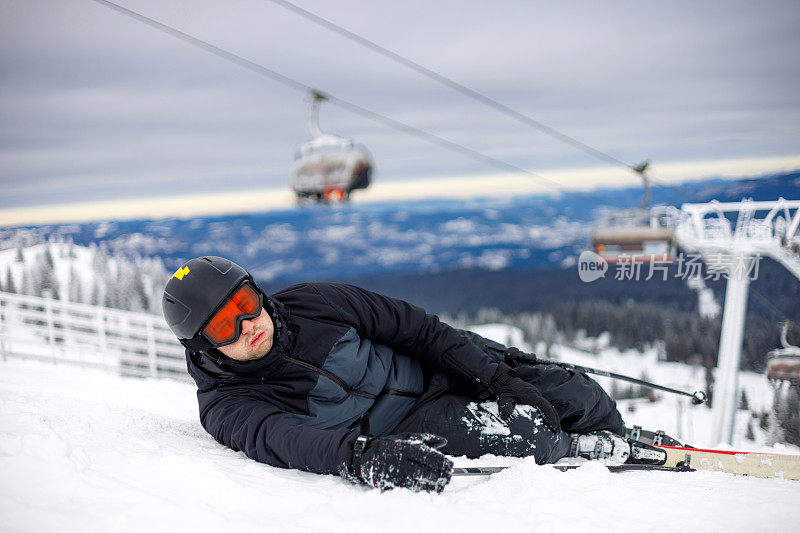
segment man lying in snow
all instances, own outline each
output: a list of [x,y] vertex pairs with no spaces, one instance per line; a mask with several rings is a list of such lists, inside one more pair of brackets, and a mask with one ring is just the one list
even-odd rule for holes
[[536,463],[553,463],[575,449],[594,452],[597,446],[623,463],[631,450],[624,436],[625,426],[613,400],[590,377],[552,365],[523,365],[524,354],[466,331],[456,330],[411,304],[342,283],[307,283],[294,285],[272,295],[263,294],[245,269],[221,257],[203,257],[190,260],[168,282],[162,299],[165,320],[187,350],[188,371],[197,384],[200,419],[204,428],[219,442],[258,461],[275,466],[333,475],[382,489],[397,487],[440,492],[450,480],[453,464],[444,454],[474,458],[486,454],[535,457]]

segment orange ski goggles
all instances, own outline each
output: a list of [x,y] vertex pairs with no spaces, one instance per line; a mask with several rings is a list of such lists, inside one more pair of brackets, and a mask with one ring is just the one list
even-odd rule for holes
[[259,316],[263,305],[262,294],[252,286],[248,281],[238,288],[212,316],[208,322],[202,329],[202,333],[216,348],[236,342],[241,334],[241,324],[243,320],[255,318]]

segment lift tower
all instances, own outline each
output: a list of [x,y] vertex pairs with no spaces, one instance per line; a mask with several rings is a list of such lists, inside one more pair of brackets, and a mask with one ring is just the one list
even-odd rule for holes
[[727,279],[715,390],[713,400],[713,441],[732,443],[738,394],[738,375],[750,279],[761,257],[770,257],[784,266],[800,280],[800,200],[786,200],[782,198],[777,201],[759,202],[747,201],[728,203],[683,204],[675,222],[675,237],[682,250],[699,255],[710,269],[724,275]]

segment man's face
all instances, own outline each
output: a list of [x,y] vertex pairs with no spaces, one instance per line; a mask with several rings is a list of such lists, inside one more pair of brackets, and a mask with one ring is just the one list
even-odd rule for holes
[[274,325],[272,319],[263,307],[260,315],[254,318],[242,321],[241,326],[241,333],[236,342],[225,346],[219,347],[218,350],[228,357],[238,361],[249,361],[257,359],[266,355],[271,348],[273,343]]

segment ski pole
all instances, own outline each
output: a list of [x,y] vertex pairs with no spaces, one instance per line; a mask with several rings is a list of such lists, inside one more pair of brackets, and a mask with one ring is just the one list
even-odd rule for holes
[[538,364],[550,364],[557,365],[568,370],[578,371],[593,374],[629,382],[645,386],[650,388],[685,396],[691,397],[694,405],[704,404],[707,399],[706,393],[702,391],[697,391],[692,393],[656,384],[639,379],[615,373],[557,361],[540,359],[535,358],[527,358],[530,362]]
[[460,467],[453,468],[452,476],[484,476],[494,474],[510,467],[500,466],[498,467]]

